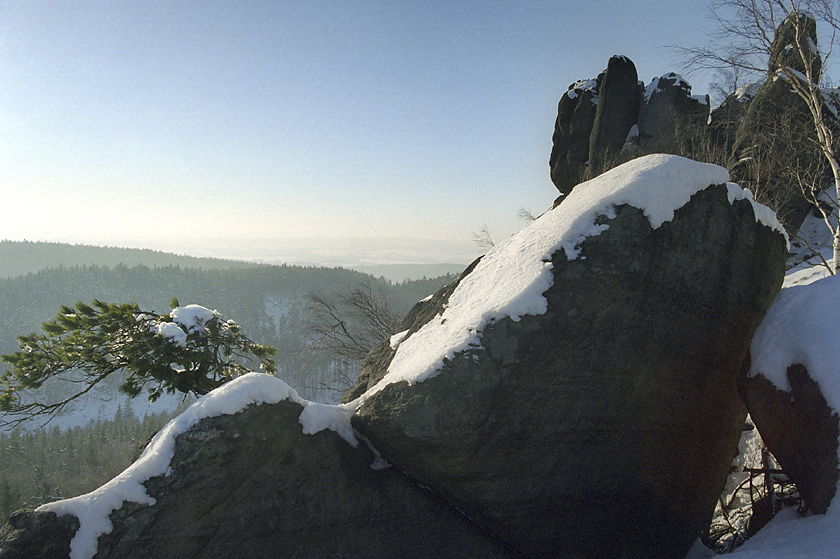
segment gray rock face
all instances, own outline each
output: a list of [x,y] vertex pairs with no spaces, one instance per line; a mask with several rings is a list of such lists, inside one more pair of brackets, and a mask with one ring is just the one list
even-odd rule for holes
[[810,510],[818,514],[825,513],[835,493],[838,479],[838,436],[840,432],[837,415],[828,405],[817,383],[813,381],[802,364],[788,366],[787,375],[791,388],[790,392],[779,390],[761,374],[751,377],[745,374],[740,377],[738,385],[740,393],[765,443],[784,470],[795,483]]
[[[114,531],[100,537],[96,559],[237,558],[259,559],[331,557],[359,558],[384,557],[413,557],[512,558],[496,540],[445,503],[392,468],[377,470],[370,468],[375,457],[365,447],[353,448],[331,430],[305,436],[297,419],[303,406],[284,401],[273,405],[252,406],[242,413],[205,419],[177,439],[171,475],[152,478],[144,485],[157,502],[151,506],[128,503],[111,514]],[[22,555],[7,551],[9,541],[2,543],[0,558],[67,558],[67,543],[79,524],[73,516],[52,516],[54,529],[76,522],[72,529],[62,531],[63,555],[53,555],[28,546]],[[30,540],[44,532],[30,532]]]
[[[805,180],[829,184],[834,181],[827,165],[821,170],[818,166],[824,164],[819,151],[813,148],[816,137],[812,117],[805,103],[778,74],[782,65],[804,73],[805,65],[794,49],[788,48],[794,41],[795,27],[791,20],[785,20],[776,32],[768,65],[767,79],[757,91],[740,118],[731,148],[729,166],[733,179],[757,193],[772,207],[788,230],[797,230],[812,206],[796,185],[795,175],[814,177]],[[816,25],[812,19],[804,17],[800,21],[800,32],[817,44]],[[815,80],[819,81],[821,66],[820,54],[816,51],[806,53]],[[827,113],[827,120],[836,127],[836,118]],[[737,117],[737,106],[728,104],[727,109],[734,109]]]
[[607,68],[600,80],[599,93],[599,101],[590,137],[589,154],[589,162],[583,179],[593,178],[611,167],[610,161],[618,156],[622,149],[632,126],[637,122],[641,93],[635,66],[629,58],[622,56],[612,56],[609,61]]
[[583,242],[581,258],[569,262],[562,251],[552,255],[554,284],[545,294],[549,307],[543,315],[497,320],[481,332],[481,347],[455,354],[437,375],[417,384],[395,383],[367,399],[353,419],[353,426],[396,466],[449,501],[527,557],[631,557],[682,558],[700,532],[707,527],[734,455],[746,413],[734,385],[752,334],[781,284],[786,252],[784,238],[755,221],[748,201],[729,202],[722,184],[700,192],[667,223],[654,230],[640,210],[620,205],[606,231]]
[[[793,177],[795,170],[813,174],[818,163],[822,162],[820,152],[812,149],[802,150],[801,145],[811,146],[816,138],[811,117],[806,105],[789,87],[784,81],[770,79],[761,86],[749,104],[736,132],[729,166],[734,179],[760,193],[768,200],[773,200],[779,218],[789,230],[798,230],[811,205],[798,188]],[[823,172],[824,179],[831,183],[831,171],[827,169]]]
[[70,542],[79,525],[78,519],[72,516],[64,516],[58,517],[55,513],[47,512],[38,512],[21,510],[12,514],[6,525],[0,528],[0,556],[4,559],[66,559],[70,553]]
[[[818,50],[812,49],[810,45],[817,45],[817,25],[814,19],[801,13],[798,18],[789,17],[777,28],[771,48],[771,53],[768,68],[770,75],[776,75],[781,68],[789,67],[805,75],[807,68],[818,83],[822,68],[822,61]],[[801,42],[804,53],[804,59],[793,46],[797,43],[796,36],[806,37],[808,39]]]
[[581,182],[589,159],[590,138],[599,101],[599,80],[583,80],[571,85],[558,104],[558,115],[553,136],[553,146],[549,161],[551,180],[562,194],[568,194],[573,186]]
[[653,80],[647,87],[639,111],[638,121],[639,135],[639,145],[643,153],[655,153],[667,149],[673,129],[677,126],[703,126],[709,111],[709,102],[708,97],[702,100],[692,97],[690,85],[677,74],[669,73]]

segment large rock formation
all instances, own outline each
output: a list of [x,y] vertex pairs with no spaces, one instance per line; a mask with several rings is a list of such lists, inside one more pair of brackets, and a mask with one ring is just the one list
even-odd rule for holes
[[[831,172],[825,165],[819,150],[813,147],[817,140],[812,117],[806,105],[780,72],[780,68],[787,67],[804,74],[805,66],[801,58],[791,46],[795,41],[796,29],[791,20],[785,20],[776,32],[769,61],[767,78],[757,90],[739,124],[735,137],[728,166],[733,174],[733,178],[753,190],[772,203],[781,221],[791,230],[798,230],[810,207],[810,202],[802,194],[797,185],[797,176],[807,182],[831,182]],[[807,44],[817,42],[815,21],[802,16],[800,33],[809,39],[802,43],[808,51],[805,56],[810,59],[811,75],[819,83],[821,68],[819,51],[809,51]]]
[[[130,470],[89,497],[50,504],[36,512],[17,515],[13,539],[0,540],[0,557],[49,557],[43,549],[66,549],[70,535],[77,558],[262,557],[632,557],[680,559],[708,524],[734,454],[745,414],[734,384],[751,335],[781,282],[786,244],[775,223],[733,185],[725,185],[726,170],[676,157],[658,155],[637,159],[574,190],[565,201],[475,263],[457,281],[411,311],[404,331],[369,354],[359,388],[342,407],[304,403],[276,378],[251,374],[214,391],[168,426]],[[29,525],[54,535],[46,543],[22,527]]]
[[[187,557],[269,559],[280,557],[336,557],[368,559],[372,557],[445,557],[509,559],[513,557],[497,540],[446,503],[393,468],[372,468],[378,460],[364,444],[355,448],[330,429],[304,435],[299,419],[303,405],[286,400],[277,403],[252,406],[237,414],[206,418],[178,437],[168,473],[145,481],[145,490],[154,501],[152,505],[127,502],[109,514],[114,530],[99,537],[96,559],[182,559]],[[12,519],[18,525],[37,523],[50,529],[15,531],[18,542],[10,538],[0,544],[0,557],[28,559],[67,558],[70,540],[80,524],[73,515],[58,516],[50,512],[19,513]],[[56,555],[47,545],[64,549]]]
[[789,391],[780,390],[761,374],[751,377],[744,376],[740,378],[739,388],[742,398],[755,421],[764,442],[797,487],[808,508],[815,513],[824,514],[835,494],[838,478],[838,415],[826,402],[818,384],[810,377],[806,368],[800,364],[788,366],[787,375],[791,387]]
[[[562,249],[543,256],[552,273],[544,313],[499,318],[479,327],[477,337],[460,351],[445,353],[439,374],[420,382],[395,382],[363,400],[352,424],[400,469],[447,498],[527,557],[681,557],[708,522],[730,466],[746,415],[735,390],[735,381],[751,335],[782,281],[786,247],[782,235],[756,222],[750,201],[730,202],[723,184],[696,193],[668,222],[654,229],[642,210],[625,204],[596,220],[605,231],[580,243],[580,258],[568,258]],[[481,261],[450,295],[422,304],[437,305],[438,313],[406,324],[408,332],[394,351],[388,344],[374,363],[367,363],[363,380],[365,389],[387,378],[383,356],[398,354],[413,337],[447,325],[454,297],[476,274],[493,273]],[[553,212],[569,210],[578,189]]]
[[[575,185],[636,156],[654,153],[671,153],[727,166],[738,183],[754,192],[758,200],[772,207],[788,230],[797,230],[811,206],[797,184],[802,178],[805,184],[831,184],[833,177],[819,150],[814,148],[816,136],[812,117],[805,103],[791,88],[780,69],[789,68],[804,75],[807,66],[815,81],[819,82],[822,64],[817,45],[816,24],[812,18],[799,17],[799,30],[789,18],[780,25],[771,47],[767,78],[757,87],[739,88],[709,115],[709,97],[692,96],[690,85],[677,74],[669,73],[654,79],[647,87],[634,83],[636,72],[632,62],[625,57],[611,57],[607,69],[594,80],[582,80],[570,86],[560,99],[549,161],[551,179],[562,195],[567,195]],[[838,100],[828,94],[826,103],[836,108],[824,110],[824,117],[836,131],[840,131],[837,115]],[[797,35],[804,37],[805,63],[793,45]]]
[[645,88],[638,80],[635,64],[626,56],[615,56],[610,59],[606,70],[593,80],[582,80],[572,84],[560,100],[553,138],[553,146],[549,161],[551,179],[563,196],[580,182],[594,177],[631,157],[668,150],[667,145],[673,142],[673,129],[680,126],[692,126],[698,122],[704,125],[709,113],[708,97],[700,98],[691,96],[691,86],[677,74],[671,73],[655,79]]
[[709,98],[698,98],[691,95],[691,85],[676,73],[669,73],[655,79],[646,87],[638,115],[638,145],[642,153],[654,153],[666,151],[673,148],[675,143],[684,140],[675,136],[686,133],[694,127],[705,126],[709,114]]
[[609,163],[618,157],[626,141],[631,129],[638,119],[640,87],[635,66],[629,58],[622,56],[615,56],[609,59],[607,69],[599,78],[598,105],[590,137],[587,168],[583,179],[591,178],[614,166]]

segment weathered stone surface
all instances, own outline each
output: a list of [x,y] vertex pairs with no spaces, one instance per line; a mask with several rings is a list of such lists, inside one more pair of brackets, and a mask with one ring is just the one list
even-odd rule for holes
[[589,145],[599,99],[598,93],[600,80],[604,77],[602,73],[598,80],[583,80],[571,85],[558,104],[558,116],[555,123],[552,151],[549,160],[551,179],[561,193],[567,195],[574,186],[582,181],[589,157]]
[[[822,68],[822,60],[818,49],[812,49],[811,45],[817,46],[817,28],[816,21],[810,16],[800,13],[797,18],[791,17],[784,20],[776,30],[773,42],[770,48],[770,57],[768,68],[770,75],[775,75],[783,68],[791,68],[805,76],[807,68],[818,84]],[[803,52],[801,56],[796,47],[797,43],[801,45]],[[805,37],[805,40],[797,41],[797,37]]]
[[[578,82],[561,98],[553,138],[553,146],[549,161],[551,179],[562,195],[567,195],[574,186],[634,157],[654,153],[671,153],[728,166],[734,181],[754,192],[758,200],[772,208],[787,229],[797,231],[812,205],[797,186],[799,177],[812,184],[831,184],[833,180],[829,166],[825,164],[819,150],[811,149],[816,139],[813,119],[806,105],[780,74],[780,68],[789,67],[804,75],[807,66],[793,45],[797,29],[793,21],[785,20],[776,32],[771,48],[767,78],[761,87],[745,96],[739,91],[730,96],[714,111],[708,124],[709,104],[692,97],[689,84],[673,73],[655,79],[644,89],[635,84],[635,67],[626,57],[611,57],[608,69],[596,79]],[[819,83],[822,63],[818,50],[811,50],[808,45],[818,43],[814,19],[804,16],[799,19],[799,34],[807,38],[803,43],[812,78]],[[594,105],[583,102],[582,83],[598,94],[592,98],[597,106],[594,118],[578,118],[583,107],[592,112]],[[823,111],[824,118],[835,131],[840,130],[836,109],[840,104],[830,93],[826,103],[836,108]],[[584,150],[581,141],[587,138],[590,144]],[[635,123],[639,132],[628,135]]]
[[[799,189],[794,178],[795,172],[813,173],[817,163],[821,162],[818,150],[802,150],[801,145],[812,145],[816,138],[812,119],[806,105],[783,80],[768,79],[758,90],[749,105],[736,133],[729,165],[733,179],[760,193],[763,199],[771,201],[779,218],[788,230],[798,230],[811,206]],[[826,171],[825,178],[830,178],[830,171]]]
[[[186,557],[272,559],[279,557],[336,557],[353,558],[390,557],[424,557],[505,558],[512,557],[496,540],[430,492],[416,485],[395,469],[372,470],[373,454],[364,447],[354,448],[330,430],[311,435],[303,435],[298,419],[303,406],[284,400],[277,404],[252,406],[242,413],[205,419],[177,439],[171,475],[152,478],[144,485],[157,502],[151,506],[128,503],[111,514],[114,531],[100,537],[97,559],[182,559]],[[48,557],[52,555],[0,555],[2,559]],[[71,516],[58,517],[63,524],[77,520]],[[70,541],[62,531],[63,543]]]
[[[356,399],[382,379],[387,371],[388,365],[392,359],[395,351],[391,348],[389,340],[385,340],[373,349],[363,360],[357,383],[343,394],[341,400],[343,404]],[[415,332],[427,322],[441,312],[447,304],[450,296],[462,279],[472,271],[481,258],[480,256],[466,268],[455,282],[443,287],[430,298],[415,304],[403,320],[401,327],[409,335]]]
[[599,99],[590,137],[589,160],[583,179],[593,178],[611,167],[610,160],[618,157],[623,147],[632,126],[637,122],[638,110],[642,93],[635,66],[631,60],[624,56],[612,56],[603,77],[599,81]]
[[[607,69],[594,80],[582,80],[572,84],[560,99],[549,163],[551,180],[563,195],[567,195],[574,186],[636,156],[660,152],[676,153],[673,148],[675,128],[681,127],[688,129],[698,124],[704,126],[709,114],[709,101],[705,98],[705,103],[691,96],[691,86],[678,75],[671,73],[654,79],[646,89],[639,83],[635,66],[629,58],[615,55],[609,61]],[[634,126],[639,130],[635,140],[627,141]]]
[[749,368],[748,364],[738,382],[739,391],[765,443],[784,470],[795,483],[809,509],[816,513],[825,513],[835,493],[838,479],[838,437],[840,433],[837,414],[829,407],[816,382],[810,377],[806,368],[799,363],[788,367],[787,376],[791,388],[790,392],[780,390],[770,381],[760,374],[750,377],[746,373]]
[[732,152],[737,132],[746,114],[750,104],[761,83],[753,83],[741,87],[726,97],[723,102],[710,113],[709,130],[709,136],[712,143],[728,157]]
[[673,141],[674,129],[679,127],[680,133],[696,126],[705,126],[709,113],[709,103],[708,96],[702,100],[692,97],[690,85],[676,73],[668,73],[652,81],[645,91],[645,96],[640,106],[638,115],[639,145],[643,153],[656,153],[668,148],[667,142]]
[[55,513],[21,510],[12,514],[6,525],[0,529],[0,558],[5,559],[66,559],[70,553],[70,542],[79,525],[78,519],[71,516],[56,517]]
[[546,314],[496,321],[481,332],[481,347],[455,354],[436,376],[410,386],[405,382],[389,385],[363,403],[352,423],[394,464],[441,495],[528,557],[682,557],[708,523],[732,461],[746,414],[734,384],[752,334],[781,284],[786,250],[783,237],[756,222],[748,201],[729,202],[723,184],[696,194],[670,221],[654,231],[640,210],[620,205],[605,232],[584,242],[580,259],[568,262],[562,250],[552,257],[554,284],[545,294],[549,305]]

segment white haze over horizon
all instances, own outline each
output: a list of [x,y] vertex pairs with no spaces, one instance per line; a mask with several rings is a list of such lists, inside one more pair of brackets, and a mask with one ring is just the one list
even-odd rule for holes
[[413,265],[418,266],[448,264],[466,265],[485,252],[485,248],[468,239],[444,240],[437,239],[369,237],[363,238],[225,238],[213,239],[174,235],[170,238],[140,239],[120,239],[101,241],[75,238],[9,239],[16,241],[48,242],[105,247],[155,250],[179,255],[228,259],[279,265],[284,264],[305,266],[354,267]]

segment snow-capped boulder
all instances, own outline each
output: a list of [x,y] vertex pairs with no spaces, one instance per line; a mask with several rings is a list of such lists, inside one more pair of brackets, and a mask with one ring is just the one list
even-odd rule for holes
[[561,204],[488,253],[436,303],[438,312],[408,324],[396,347],[390,342],[381,371],[367,370],[365,392],[347,405],[358,407],[351,423],[394,465],[451,502],[526,557],[683,557],[710,519],[735,454],[745,415],[734,384],[753,333],[781,284],[786,254],[785,235],[771,214],[728,180],[727,170],[673,156],[651,155],[630,162],[576,187]]
[[513,559],[494,538],[444,502],[387,465],[353,437],[344,409],[303,401],[287,385],[273,376],[254,374],[240,378],[205,396],[163,429],[136,463],[115,479],[90,494],[46,505],[35,512],[18,512],[0,534],[0,559],[67,559],[69,546],[70,559],[141,559],[225,558],[274,559],[278,557],[337,557],[367,559],[374,557],[481,557]]
[[743,376],[739,385],[742,398],[751,414],[766,445],[795,484],[809,509],[815,513],[825,513],[835,493],[838,479],[838,415],[826,402],[818,384],[811,378],[807,369],[802,364],[792,364],[785,370],[790,390],[781,390],[759,372],[753,377]]
[[785,471],[796,484],[808,508],[816,513],[825,513],[835,495],[838,478],[838,449],[840,397],[840,364],[840,355],[835,349],[840,331],[840,322],[835,317],[840,306],[840,276],[831,276],[806,285],[788,287],[779,294],[757,332],[752,344],[750,366],[739,380],[739,389],[763,440]]

